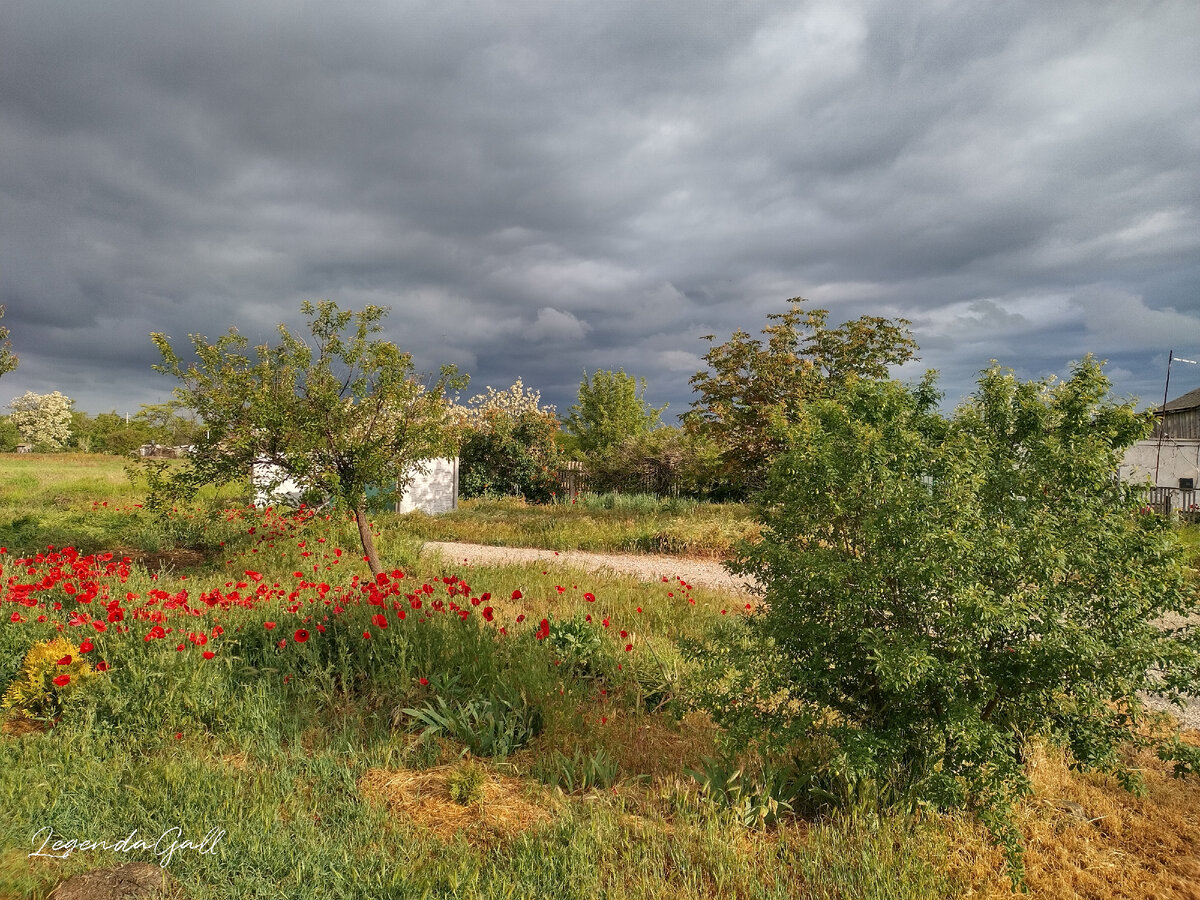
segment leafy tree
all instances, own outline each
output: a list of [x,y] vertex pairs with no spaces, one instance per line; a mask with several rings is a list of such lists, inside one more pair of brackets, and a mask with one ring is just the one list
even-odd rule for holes
[[0,452],[13,452],[21,442],[21,435],[15,426],[6,415],[0,418]]
[[41,395],[31,392],[27,392],[10,403],[11,414],[10,420],[21,434],[24,441],[41,450],[57,451],[66,448],[71,436],[72,401],[57,390],[49,394]]
[[185,365],[164,334],[151,335],[164,361],[155,369],[182,380],[175,396],[182,407],[193,410],[207,426],[182,469],[159,470],[152,480],[154,494],[191,494],[202,484],[244,479],[255,462],[273,463],[284,475],[333,496],[354,514],[366,559],[375,575],[382,570],[367,518],[368,488],[386,500],[398,497],[422,462],[445,452],[451,442],[444,391],[465,386],[467,378],[448,365],[429,387],[416,377],[410,355],[376,336],[387,310],[376,306],[344,311],[331,301],[302,304],[312,338],[312,346],[280,324],[280,341],[276,346],[259,345],[247,356],[247,340],[233,329],[212,344],[202,335],[190,336],[197,361]]
[[555,437],[559,423],[553,407],[540,405],[540,392],[527,390],[519,379],[505,392],[488,387],[486,393],[471,398],[467,405],[456,410],[462,434],[459,452],[459,488],[464,498],[491,494],[518,495],[537,502],[547,502],[556,486],[559,452]]
[[668,407],[652,408],[644,400],[646,381],[627,374],[622,369],[618,371],[600,370],[589,377],[585,371],[579,390],[578,401],[571,409],[565,424],[566,430],[577,437],[580,449],[587,455],[607,451],[629,437],[648,432],[659,424],[660,415]]
[[128,455],[143,445],[154,441],[165,443],[161,433],[136,417],[128,420],[114,410],[76,421],[77,445],[91,452],[118,455]]
[[[745,495],[762,487],[771,462],[783,448],[782,429],[797,421],[808,402],[833,395],[854,380],[887,378],[889,366],[912,360],[916,347],[906,320],[864,316],[834,328],[827,325],[828,311],[804,308],[804,298],[793,298],[787,311],[767,316],[772,323],[762,330],[765,342],[739,329],[723,344],[712,346],[704,358],[709,370],[697,373],[689,382],[700,396],[686,417],[690,429],[705,433],[722,448],[721,479],[728,493]],[[704,339],[711,344],[716,339],[711,334]]]
[[1017,856],[1017,835],[1010,818],[1011,803],[1030,786],[1022,764],[1029,741],[1042,736],[1066,743],[1077,765],[1136,781],[1117,751],[1123,741],[1138,740],[1143,691],[1175,701],[1200,689],[1200,635],[1196,626],[1166,627],[1162,616],[1200,613],[1200,597],[1185,577],[1175,532],[1158,517],[1141,513],[1139,491],[1114,478],[1125,448],[1150,431],[1150,418],[1112,400],[1100,365],[1088,356],[1065,382],[1021,383],[995,365],[984,373],[974,396],[949,419],[937,414],[931,377],[916,388],[865,380],[848,385],[838,397],[814,400],[796,413],[763,495],[761,543],[743,546],[733,571],[753,576],[762,587],[763,604],[748,620],[746,633],[705,657],[715,676],[706,701],[737,743],[756,742],[769,752],[824,746],[828,769],[847,783],[878,784],[912,801],[973,808]]
[[193,443],[204,429],[204,425],[194,417],[182,414],[187,410],[182,410],[177,402],[167,402],[160,404],[141,404],[139,411],[134,415],[134,420],[144,425],[154,435],[151,439],[169,446],[181,446]]
[[627,492],[650,492],[660,496],[679,495],[710,498],[719,456],[716,446],[702,435],[690,434],[680,428],[663,427],[631,436],[604,453],[595,455],[587,462],[591,489]]
[[[17,367],[19,361],[17,356],[11,351],[11,344],[9,340],[9,330],[0,325],[0,376],[4,375]],[[5,307],[0,304],[0,320],[2,320],[5,313]]]

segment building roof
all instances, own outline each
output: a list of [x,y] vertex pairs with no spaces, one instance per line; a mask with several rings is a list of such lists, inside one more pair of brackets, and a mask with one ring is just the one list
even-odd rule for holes
[[1157,412],[1175,412],[1193,409],[1200,406],[1200,388],[1197,388],[1169,402],[1164,406],[1159,408]]

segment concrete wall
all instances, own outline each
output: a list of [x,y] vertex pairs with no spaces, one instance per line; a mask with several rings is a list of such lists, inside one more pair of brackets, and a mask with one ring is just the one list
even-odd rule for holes
[[458,458],[440,458],[426,461],[427,471],[423,474],[417,473],[399,502],[397,511],[405,513],[417,510],[430,514],[437,514],[451,511],[457,508],[458,478]]
[[[1137,442],[1127,451],[1119,471],[1121,480],[1132,483],[1146,483],[1158,487],[1178,489],[1180,478],[1193,478],[1196,484],[1200,487],[1200,439],[1180,439],[1167,437],[1161,443],[1161,455],[1159,451],[1159,441],[1152,439]],[[1155,484],[1156,460],[1159,476]]]
[[[431,515],[450,511],[457,508],[458,478],[458,458],[442,458],[425,461],[426,472],[416,474],[396,507],[398,512],[406,513],[418,510]],[[252,468],[252,482],[255,488],[255,506],[265,506],[273,504],[298,505],[304,491],[304,486],[289,478],[284,478],[278,468],[268,463],[257,463]]]

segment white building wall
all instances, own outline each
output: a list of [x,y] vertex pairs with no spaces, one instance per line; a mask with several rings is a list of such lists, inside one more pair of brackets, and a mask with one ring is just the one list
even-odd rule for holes
[[[1200,485],[1200,439],[1174,439],[1167,437],[1161,443],[1161,455],[1159,441],[1155,439],[1141,440],[1129,448],[1119,469],[1120,479],[1130,483],[1146,483],[1158,487],[1179,489],[1179,478],[1192,478],[1195,484]],[[1157,484],[1155,478],[1156,464],[1158,472]]]
[[[433,515],[457,509],[458,473],[458,458],[440,458],[426,461],[424,473],[416,472],[396,508],[398,512],[405,513],[418,510]],[[274,504],[298,505],[305,490],[304,485],[283,476],[279,468],[269,463],[256,463],[252,468],[252,482],[255,489],[254,504],[259,507]]]
[[432,515],[451,511],[457,508],[458,474],[458,458],[440,458],[427,461],[425,474],[417,473],[401,498],[397,508],[399,513],[406,513],[418,510]]

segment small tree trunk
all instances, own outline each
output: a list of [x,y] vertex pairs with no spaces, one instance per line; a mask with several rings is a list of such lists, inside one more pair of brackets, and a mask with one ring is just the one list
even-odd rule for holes
[[369,566],[373,575],[377,576],[383,571],[374,542],[373,535],[370,529],[365,504],[360,503],[354,507],[354,517],[357,525],[361,543]]

